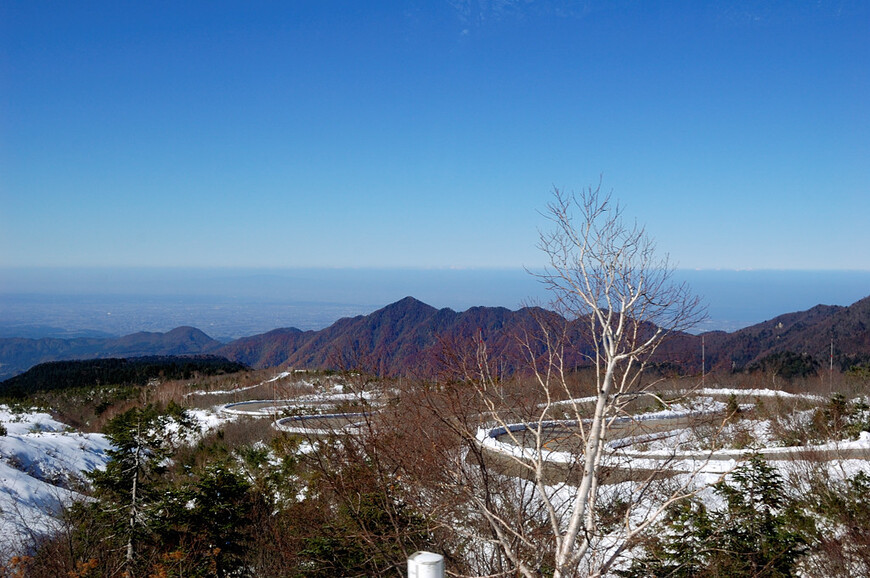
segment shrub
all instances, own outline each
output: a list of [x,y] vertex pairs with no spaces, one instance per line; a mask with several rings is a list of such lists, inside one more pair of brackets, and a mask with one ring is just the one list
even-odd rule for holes
[[771,354],[754,363],[748,368],[750,372],[759,371],[763,371],[787,379],[792,379],[798,377],[803,378],[816,375],[820,363],[810,355],[805,353],[798,354],[790,351],[785,351]]
[[829,468],[816,466],[811,472],[801,490],[803,506],[817,516],[825,530],[819,534],[817,543],[811,556],[807,557],[804,564],[807,575],[820,576],[870,576],[870,477],[864,472],[858,472],[853,478],[839,479],[832,476]]
[[851,403],[841,393],[837,393],[832,396],[824,407],[817,409],[813,417],[814,424],[819,431],[827,437],[857,439],[862,431],[870,431],[870,407],[862,399]]
[[672,506],[663,522],[646,545],[646,554],[635,559],[628,570],[619,572],[622,576],[637,578],[649,576],[704,577],[732,576],[783,577],[794,575],[799,560],[806,551],[809,537],[813,535],[812,524],[808,518],[800,514],[793,500],[785,495],[781,476],[757,454],[731,474],[732,483],[720,482],[714,489],[726,502],[726,509],[711,511],[699,500],[689,499],[678,502]]

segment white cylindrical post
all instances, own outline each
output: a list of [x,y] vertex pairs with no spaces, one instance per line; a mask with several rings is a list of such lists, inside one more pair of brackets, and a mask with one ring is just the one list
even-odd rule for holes
[[419,551],[408,557],[408,578],[444,578],[445,573],[443,556],[434,553],[423,551]]

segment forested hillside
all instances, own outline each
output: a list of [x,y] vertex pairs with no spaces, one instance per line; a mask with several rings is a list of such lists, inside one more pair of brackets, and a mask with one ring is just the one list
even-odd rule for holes
[[[161,355],[215,354],[257,369],[285,365],[302,368],[339,370],[353,368],[384,376],[426,376],[437,372],[443,356],[457,353],[457,348],[477,335],[483,338],[492,352],[507,360],[506,367],[521,361],[517,340],[540,323],[565,326],[578,346],[569,362],[580,366],[591,344],[584,341],[584,322],[564,320],[554,312],[539,308],[525,308],[515,311],[499,307],[474,307],[462,312],[432,307],[410,296],[367,315],[341,319],[319,331],[303,331],[293,328],[283,328],[221,344],[194,327],[181,327],[166,333],[140,333],[113,339],[0,339],[0,378],[10,377],[44,361]],[[676,332],[664,341],[656,358],[680,373],[701,372],[703,339],[706,369],[728,372],[753,370],[772,356],[787,353],[808,356],[809,363],[819,367],[829,362],[833,345],[833,361],[841,371],[865,365],[870,358],[870,296],[846,307],[820,305],[806,311],[791,313],[731,333],[709,332],[702,336]]]
[[0,379],[7,378],[27,370],[37,364],[52,361],[103,358],[125,358],[160,355],[164,356],[214,353],[221,344],[198,329],[191,327],[179,327],[166,333],[140,332],[118,338],[89,338],[67,339],[45,338],[38,339],[10,338],[0,339]]
[[91,360],[50,362],[38,365],[21,374],[0,383],[0,397],[23,398],[36,392],[46,392],[61,389],[107,385],[145,385],[152,380],[164,381],[169,380],[190,379],[197,375],[215,375],[243,371],[247,366],[221,357],[200,355],[187,357],[155,356],[126,359],[118,358]]

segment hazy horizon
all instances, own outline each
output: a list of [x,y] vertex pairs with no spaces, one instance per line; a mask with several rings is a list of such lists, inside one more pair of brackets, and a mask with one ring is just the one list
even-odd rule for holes
[[[0,268],[0,337],[91,332],[120,335],[141,331],[166,331],[182,325],[195,326],[215,338],[226,340],[282,327],[322,329],[342,317],[366,314],[410,295],[437,308],[447,307],[460,311],[475,306],[499,306],[515,309],[528,304],[548,305],[548,294],[534,278],[522,269],[360,269],[121,268]],[[683,280],[708,304],[709,319],[695,331],[722,330],[731,331],[784,314],[807,309],[819,304],[846,306],[870,294],[870,271],[700,270],[676,270],[676,279]]]

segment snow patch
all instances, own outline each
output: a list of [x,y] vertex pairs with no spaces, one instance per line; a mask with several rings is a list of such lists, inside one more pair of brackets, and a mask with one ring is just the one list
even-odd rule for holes
[[58,525],[57,516],[65,506],[81,496],[71,489],[77,482],[82,480],[85,472],[104,467],[108,459],[105,452],[111,447],[104,435],[75,432],[46,413],[38,411],[13,411],[8,406],[0,405],[0,420],[7,429],[7,436],[0,436],[0,554],[21,554],[34,537],[53,532]]

